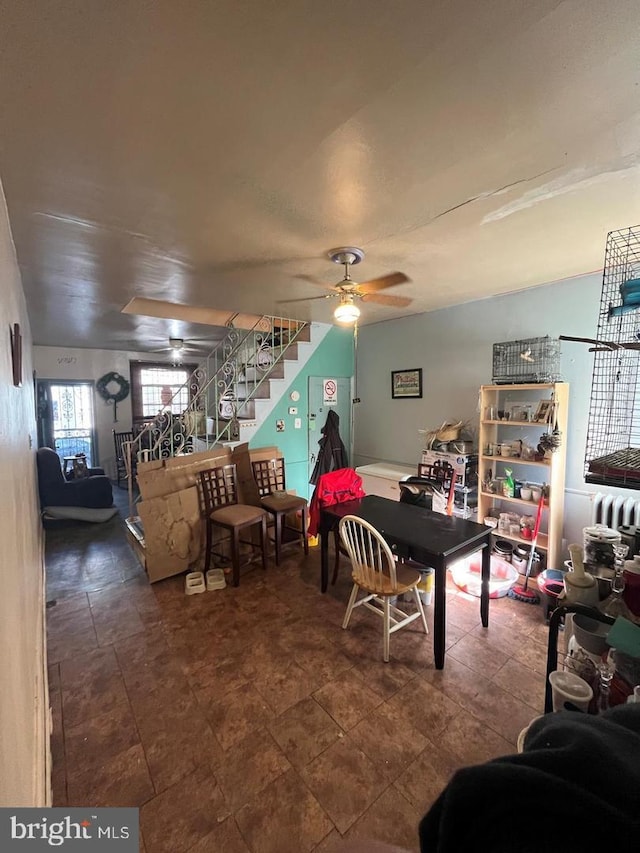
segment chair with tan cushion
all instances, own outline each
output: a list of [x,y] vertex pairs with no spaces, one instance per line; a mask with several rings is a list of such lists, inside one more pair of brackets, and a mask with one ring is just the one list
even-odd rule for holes
[[[309,553],[307,534],[308,505],[306,499],[286,493],[284,458],[275,458],[270,460],[252,462],[253,472],[260,496],[262,507],[273,516],[275,525],[275,550],[276,564],[279,566],[284,532],[288,531],[302,539],[305,555]],[[286,515],[301,512],[301,528],[294,527],[286,523]]]
[[[383,660],[389,662],[390,634],[420,618],[427,634],[428,627],[422,603],[417,588],[420,577],[419,572],[396,563],[390,548],[379,532],[370,524],[359,517],[348,515],[340,520],[339,529],[340,537],[352,563],[352,578],[354,583],[342,627],[347,628],[354,608],[363,605],[383,618]],[[390,603],[390,597],[412,592],[418,612],[408,615]],[[365,591],[365,596],[358,600],[359,590]]]
[[[228,531],[230,537],[233,574],[233,585],[238,587],[240,574],[240,542],[261,550],[263,570],[267,568],[267,512],[260,507],[238,503],[236,464],[229,464],[199,472],[200,480],[200,490],[206,522],[206,538],[205,573],[209,570],[213,551],[213,527],[216,526]],[[241,532],[255,526],[260,526],[260,546],[256,545],[253,541],[240,539]]]

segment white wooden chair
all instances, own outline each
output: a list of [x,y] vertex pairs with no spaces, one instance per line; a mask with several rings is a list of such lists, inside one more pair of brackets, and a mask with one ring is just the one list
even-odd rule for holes
[[[380,534],[371,524],[356,516],[349,515],[342,518],[339,525],[340,537],[352,563],[352,578],[354,582],[342,628],[347,629],[354,608],[363,605],[383,618],[383,660],[389,662],[390,634],[420,618],[427,634],[428,627],[422,603],[417,588],[420,578],[420,573],[401,564],[397,564],[389,546]],[[408,615],[390,603],[390,598],[411,591],[414,596],[417,612]],[[358,600],[359,590],[364,590],[365,596]]]

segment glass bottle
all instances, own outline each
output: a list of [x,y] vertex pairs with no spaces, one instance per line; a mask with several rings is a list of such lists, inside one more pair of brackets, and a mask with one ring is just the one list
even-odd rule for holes
[[613,545],[614,557],[615,558],[614,567],[615,574],[611,582],[611,594],[602,602],[601,607],[603,612],[615,619],[621,616],[634,622],[635,618],[629,609],[623,598],[625,583],[623,572],[624,568],[624,561],[629,549],[627,544],[618,543]]

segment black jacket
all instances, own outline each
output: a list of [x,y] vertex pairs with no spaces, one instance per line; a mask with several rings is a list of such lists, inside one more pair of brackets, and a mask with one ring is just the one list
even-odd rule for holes
[[339,417],[334,409],[330,409],[324,426],[321,431],[323,437],[318,442],[320,448],[316,464],[309,482],[315,485],[321,475],[343,468],[349,467],[347,451],[340,437],[339,430]]

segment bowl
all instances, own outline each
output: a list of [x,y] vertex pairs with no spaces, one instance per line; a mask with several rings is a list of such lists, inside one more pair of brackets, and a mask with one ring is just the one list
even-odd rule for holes
[[606,638],[611,626],[586,616],[582,614],[576,613],[573,618],[573,623],[574,635],[578,644],[589,653],[599,656],[603,654],[608,648]]
[[521,487],[520,494],[521,499],[524,500],[530,501],[532,497],[532,492],[531,488],[525,487]]
[[483,519],[484,526],[485,525],[492,528],[496,528],[498,523],[498,519],[492,516],[488,516]]
[[[451,574],[454,582],[461,590],[477,597],[481,596],[481,555],[474,554],[469,557],[454,564],[451,569]],[[492,554],[491,561],[489,588],[489,597],[494,599],[504,597],[518,579],[518,574],[511,564]]]

